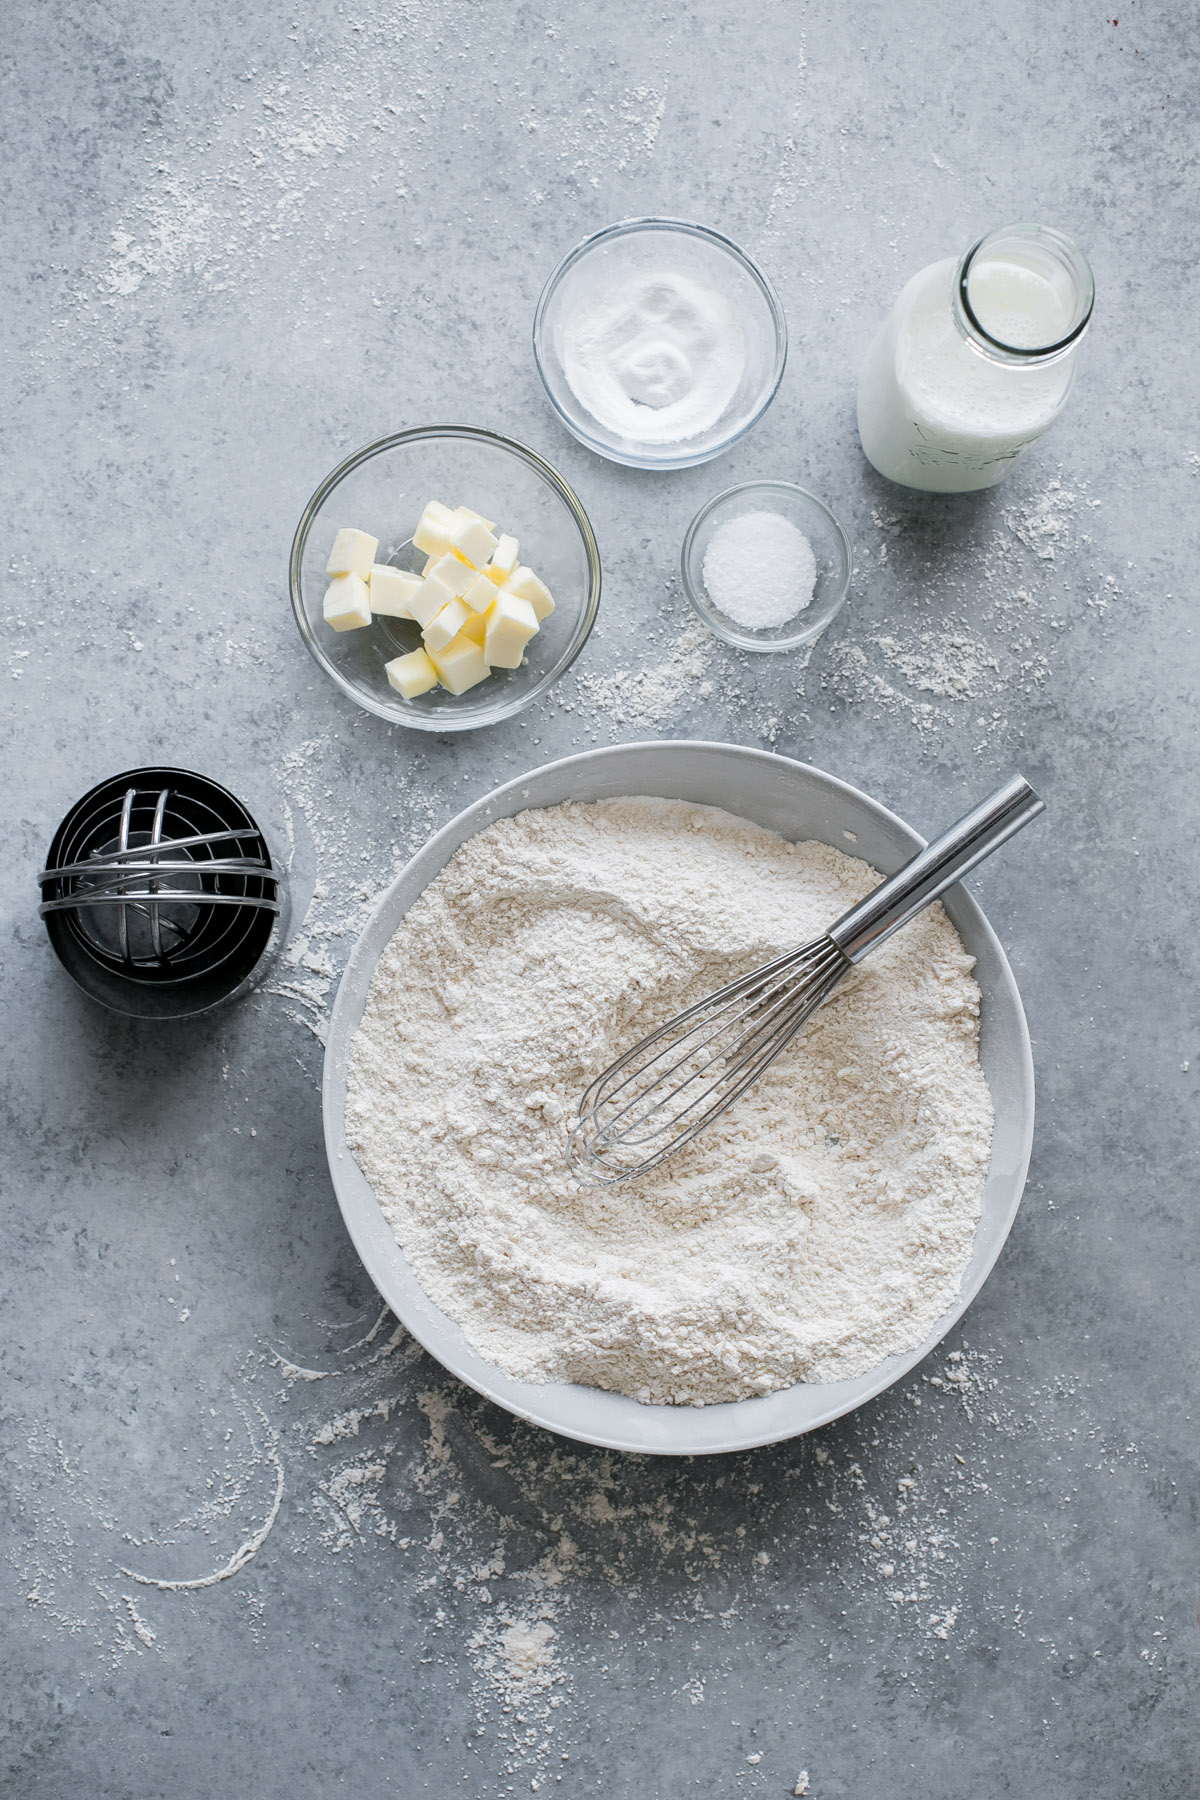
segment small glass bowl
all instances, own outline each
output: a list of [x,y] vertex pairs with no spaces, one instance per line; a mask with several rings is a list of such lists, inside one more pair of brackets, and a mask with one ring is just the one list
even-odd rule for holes
[[[550,402],[570,431],[587,447],[617,464],[644,469],[678,469],[700,464],[725,452],[755,424],[773,399],[783,375],[787,351],[787,323],[777,295],[755,263],[729,239],[705,227],[674,219],[638,218],[617,223],[583,240],[558,263],[542,290],[534,317],[533,344],[537,367]],[[563,361],[565,324],[575,306],[589,301],[602,286],[654,272],[683,273],[716,290],[734,306],[745,337],[746,363],[738,388],[714,424],[689,438],[657,444],[615,434],[581,404],[568,380]]]
[[[851,544],[843,526],[828,507],[801,487],[780,480],[742,483],[717,495],[695,516],[684,538],[681,560],[682,585],[693,608],[714,634],[731,645],[751,652],[776,652],[792,650],[817,638],[841,609],[848,592],[853,569]],[[716,529],[738,516],[761,511],[779,513],[803,532],[811,544],[816,562],[816,579],[811,603],[781,626],[759,629],[743,626],[718,609],[705,591],[703,571],[706,552]]]
[[[600,559],[592,527],[574,491],[546,461],[529,448],[490,431],[457,425],[437,425],[407,430],[368,445],[345,460],[320,485],[304,509],[290,552],[290,592],[297,625],[309,652],[342,691],[378,717],[420,730],[447,733],[489,726],[514,715],[553,685],[583,648],[597,615],[601,586]],[[336,634],[324,621],[325,564],[337,529],[354,526],[380,538],[375,560],[419,571],[426,560],[410,543],[425,503],[434,498],[481,512],[520,540],[520,556],[548,585],[556,603],[517,670],[494,670],[482,684],[457,697],[440,688],[408,701],[389,686],[383,665],[421,645],[416,623],[380,616],[365,628]]]

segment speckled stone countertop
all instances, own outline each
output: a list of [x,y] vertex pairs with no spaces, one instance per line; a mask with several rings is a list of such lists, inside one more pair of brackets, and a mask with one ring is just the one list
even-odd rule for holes
[[[999,1794],[1185,1800],[1197,1783],[1195,1143],[1196,588],[1200,460],[1196,359],[1197,40],[1187,9],[1014,5],[988,12],[703,0],[689,16],[629,5],[484,7],[453,0],[224,8],[58,2],[7,19],[4,66],[5,576],[4,1143],[5,1793],[26,1800],[415,1795],[991,1800]],[[1007,1250],[963,1326],[900,1387],[812,1437],[720,1461],[646,1462],[551,1440],[461,1389],[379,1313],[336,1208],[322,1155],[319,1039],[338,974],[373,895],[427,833],[500,780],[571,748],[669,735],[773,746],[859,784],[928,832],[1018,766],[1048,798],[1049,818],[972,882],[1013,959],[1034,1034],[1041,1111],[1030,1186]],[[383,432],[438,418],[496,426],[536,446],[574,483],[597,529],[606,579],[598,629],[555,694],[511,724],[454,742],[404,734],[345,703],[300,646],[286,600],[286,553],[303,500],[342,455]],[[141,1029],[90,1006],[52,959],[32,878],[65,808],[100,777],[157,760],[197,768],[233,787],[291,850],[295,937],[265,991],[202,1023]],[[717,464],[665,477],[607,466],[569,439],[540,394],[528,334],[541,280],[574,240],[615,218],[656,211],[710,222],[759,257],[787,307],[792,351],[779,398],[753,434]],[[1066,418],[1004,488],[972,499],[929,499],[887,486],[858,453],[852,399],[862,350],[907,275],[1001,222],[1034,216],[1062,227],[1092,256],[1099,302]],[[849,605],[809,658],[742,658],[691,626],[675,572],[685,524],[717,488],[758,475],[800,480],[846,519],[858,565]]]

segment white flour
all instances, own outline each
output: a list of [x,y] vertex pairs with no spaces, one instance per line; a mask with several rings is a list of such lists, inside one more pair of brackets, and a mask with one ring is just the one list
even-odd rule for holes
[[992,1109],[977,1055],[979,993],[959,939],[939,906],[930,910],[852,976],[799,1042],[734,1110],[655,1174],[619,1190],[583,1190],[568,1173],[563,1152],[571,1109],[588,1080],[644,1030],[739,972],[820,931],[878,879],[865,864],[816,843],[795,844],[708,807],[633,798],[529,812],[486,828],[462,848],[410,912],[381,959],[351,1058],[347,1136],[426,1293],[459,1322],[477,1351],[520,1380],[575,1380],[657,1403],[706,1404],[859,1373],[918,1343],[953,1298],[970,1252],[989,1155]]
[[[634,670],[623,666],[606,675],[582,673],[577,676],[578,687],[592,717],[601,717],[610,727],[656,727],[675,715],[690,698],[709,699],[714,685],[706,679],[714,639],[701,622],[692,615],[660,660]],[[656,642],[655,634],[648,633],[645,641],[648,646]]]

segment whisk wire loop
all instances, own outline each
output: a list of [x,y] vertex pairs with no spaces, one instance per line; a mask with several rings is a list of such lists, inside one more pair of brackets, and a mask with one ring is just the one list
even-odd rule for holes
[[[644,1173],[698,1134],[763,1074],[851,966],[832,940],[825,938],[786,954],[693,1005],[626,1052],[587,1089],[571,1146],[572,1158],[608,1180],[628,1180],[630,1173]],[[630,1153],[636,1153],[634,1167],[628,1167]]]
[[609,1186],[647,1173],[704,1130],[762,1076],[854,966],[1039,813],[1045,804],[1018,775],[971,811],[831,925],[826,935],[780,956],[689,1007],[624,1052],[585,1091],[567,1150],[575,1170]]

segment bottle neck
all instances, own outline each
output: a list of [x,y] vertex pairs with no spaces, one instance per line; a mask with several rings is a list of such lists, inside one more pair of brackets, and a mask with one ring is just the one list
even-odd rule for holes
[[975,352],[994,363],[1015,368],[1041,367],[1073,356],[1089,325],[1094,299],[1094,279],[1085,255],[1067,237],[1051,228],[1033,224],[1015,224],[989,233],[968,250],[958,263],[952,285],[952,311],[958,331]]

